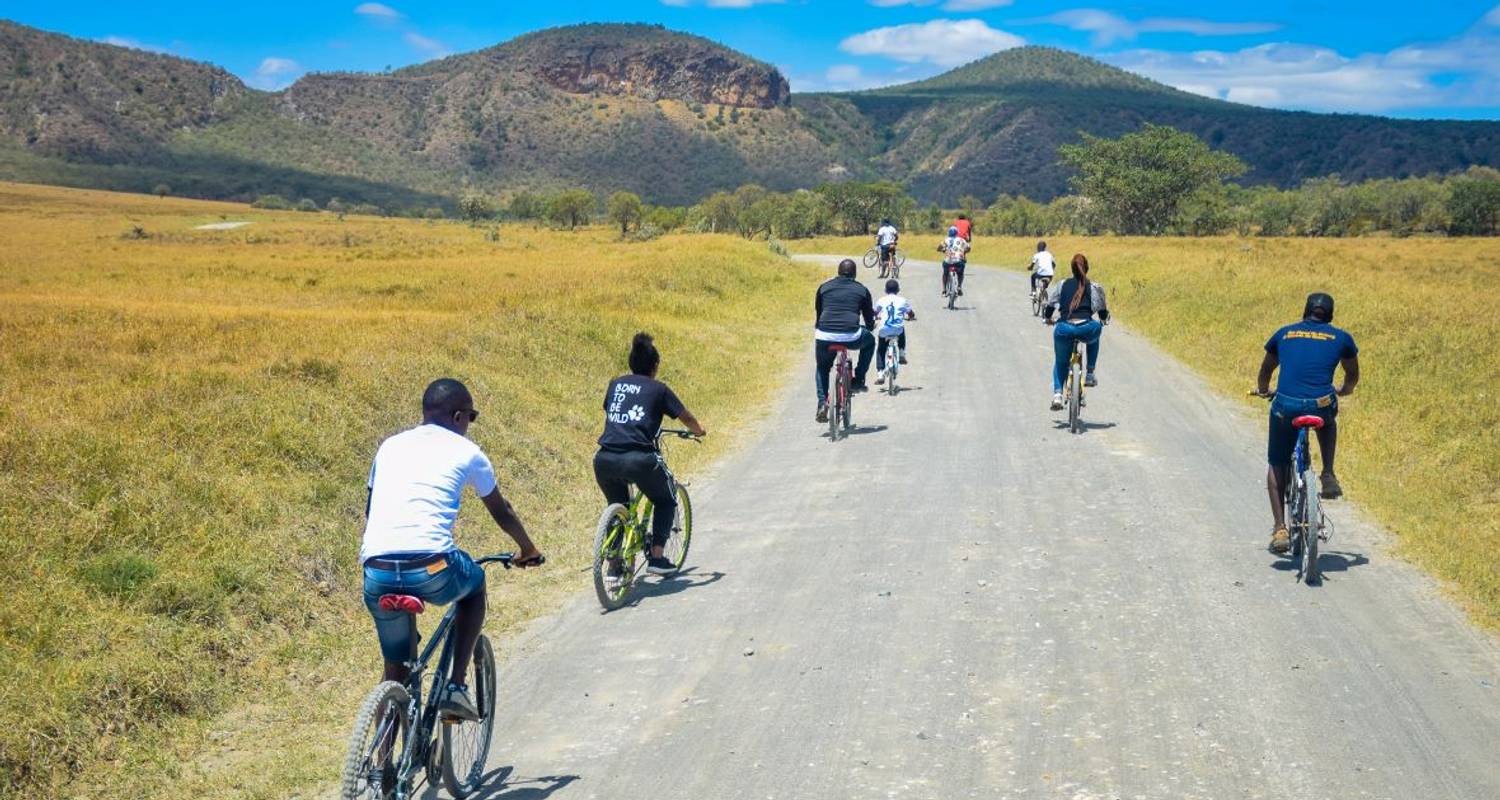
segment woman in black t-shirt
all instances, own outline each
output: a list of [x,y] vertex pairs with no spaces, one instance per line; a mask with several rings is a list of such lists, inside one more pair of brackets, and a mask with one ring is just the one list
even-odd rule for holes
[[[616,378],[609,384],[603,406],[605,421],[594,463],[596,480],[608,503],[628,504],[630,484],[634,483],[653,504],[652,542],[647,564],[649,574],[671,575],[676,566],[664,556],[664,547],[669,537],[676,510],[676,501],[668,474],[654,443],[664,416],[680,420],[694,435],[703,436],[706,432],[668,386],[655,379],[661,357],[649,334],[637,333],[633,340],[629,358],[630,374]],[[609,575],[618,576],[619,565],[610,564]]]

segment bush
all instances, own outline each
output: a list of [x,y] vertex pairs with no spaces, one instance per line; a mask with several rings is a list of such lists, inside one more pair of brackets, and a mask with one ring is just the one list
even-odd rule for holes
[[625,239],[634,242],[640,242],[654,240],[664,235],[665,231],[656,225],[650,222],[643,222],[636,227]]
[[303,198],[296,204],[296,210],[304,212],[316,212],[320,210],[316,201],[309,198]]
[[386,211],[377,205],[367,203],[363,203],[352,206],[348,212],[357,215],[382,216],[386,216]]
[[255,201],[251,204],[254,208],[266,210],[289,210],[293,207],[287,200],[279,195],[272,194],[258,196]]
[[490,219],[495,216],[496,210],[494,203],[487,197],[478,193],[467,193],[460,200],[458,206],[461,217],[466,220],[472,225],[477,225],[480,221]]
[[160,183],[153,188],[152,193],[157,196],[163,198],[171,194],[171,187],[164,183]]

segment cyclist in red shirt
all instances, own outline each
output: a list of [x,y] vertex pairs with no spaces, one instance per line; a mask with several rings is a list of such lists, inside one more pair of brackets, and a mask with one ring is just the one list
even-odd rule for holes
[[958,229],[958,236],[967,242],[972,243],[972,224],[966,214],[959,214],[952,226]]

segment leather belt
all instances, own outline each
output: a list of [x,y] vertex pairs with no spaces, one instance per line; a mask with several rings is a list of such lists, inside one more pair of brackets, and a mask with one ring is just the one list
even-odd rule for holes
[[406,571],[420,569],[440,561],[446,561],[448,553],[434,553],[425,555],[414,555],[409,558],[372,557],[364,562],[365,567],[391,571]]

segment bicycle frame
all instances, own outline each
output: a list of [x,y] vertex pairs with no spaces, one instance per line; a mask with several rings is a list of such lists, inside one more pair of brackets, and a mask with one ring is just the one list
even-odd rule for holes
[[840,426],[847,433],[851,417],[850,407],[851,397],[852,368],[848,355],[848,349],[838,351],[834,365],[834,385],[830,386],[829,409],[830,439],[836,441],[839,437]]

